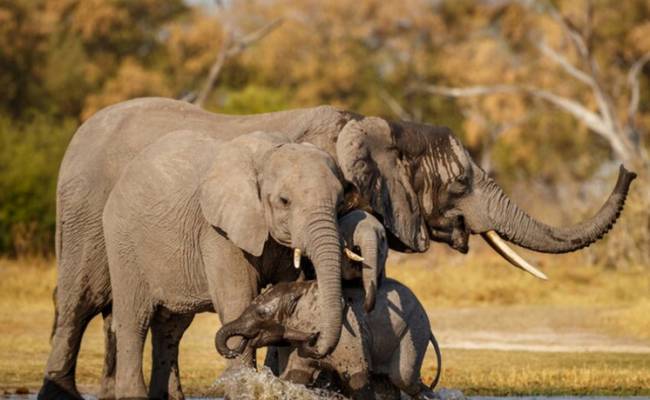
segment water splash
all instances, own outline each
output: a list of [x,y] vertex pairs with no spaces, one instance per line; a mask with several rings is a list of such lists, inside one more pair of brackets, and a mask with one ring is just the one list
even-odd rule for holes
[[254,400],[282,400],[286,399],[307,400],[347,400],[340,394],[320,389],[310,389],[303,385],[296,384],[282,380],[275,376],[268,368],[264,367],[260,371],[250,368],[241,368],[231,371],[226,372],[214,382],[209,391],[209,396],[222,397],[226,397],[231,399]]

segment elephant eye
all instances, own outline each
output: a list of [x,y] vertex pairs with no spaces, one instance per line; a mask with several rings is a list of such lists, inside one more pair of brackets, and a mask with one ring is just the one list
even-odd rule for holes
[[286,207],[290,205],[290,201],[286,196],[282,196],[282,194],[279,198],[280,204],[281,204]]
[[468,184],[468,178],[466,175],[462,175],[458,177],[449,185],[449,192],[456,195],[464,194],[467,188]]
[[362,159],[359,159],[354,162],[354,167],[359,170],[365,170],[367,163],[366,161]]

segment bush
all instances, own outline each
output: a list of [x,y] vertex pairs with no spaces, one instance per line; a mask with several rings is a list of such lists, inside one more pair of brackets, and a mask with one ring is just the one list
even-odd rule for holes
[[6,116],[0,116],[0,253],[12,256],[18,256],[38,254],[48,255],[52,253],[54,248],[53,238],[55,223],[55,201],[57,172],[66,147],[74,131],[76,122],[72,120],[59,120],[46,114],[34,114],[20,122],[13,120]]

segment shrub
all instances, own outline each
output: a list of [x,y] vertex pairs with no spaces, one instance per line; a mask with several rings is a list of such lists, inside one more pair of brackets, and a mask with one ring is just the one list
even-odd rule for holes
[[54,247],[53,238],[55,222],[55,200],[57,172],[67,144],[73,133],[76,122],[72,120],[59,120],[46,114],[33,114],[19,123],[5,116],[0,116],[0,253],[16,256],[35,254],[51,254]]

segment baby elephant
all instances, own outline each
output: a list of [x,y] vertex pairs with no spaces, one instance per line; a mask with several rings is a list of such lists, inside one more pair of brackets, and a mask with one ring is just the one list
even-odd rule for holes
[[[318,287],[315,281],[294,282],[277,284],[258,296],[239,318],[223,326],[217,334],[215,342],[218,351],[227,358],[235,357],[241,349],[232,349],[227,346],[227,340],[234,336],[241,336],[253,347],[288,344],[292,349],[288,357],[280,366],[281,378],[304,384],[313,383],[317,370],[328,370],[335,373],[342,383],[344,394],[357,398],[373,398],[378,388],[374,384],[386,377],[390,381],[392,397],[398,399],[400,389],[416,399],[430,398],[433,394],[431,390],[439,379],[441,368],[441,358],[439,348],[431,331],[428,318],[422,305],[408,288],[395,280],[386,278],[378,288],[374,310],[367,314],[364,309],[364,291],[359,288],[345,288],[344,293],[345,306],[343,329],[337,346],[331,354],[320,360],[311,359],[303,353],[302,346],[314,340],[316,335],[310,334],[318,329],[319,310],[317,305]],[[421,382],[420,371],[429,341],[433,343],[438,363],[438,372],[430,388]]]
[[[388,253],[388,247],[385,229],[381,223],[367,211],[355,209],[338,220],[339,230],[343,240],[346,257],[342,257],[342,277],[344,281],[351,281],[361,279],[365,294],[363,305],[366,312],[371,312],[375,304],[376,290],[385,275],[385,264]],[[357,255],[361,253],[361,258]]]

